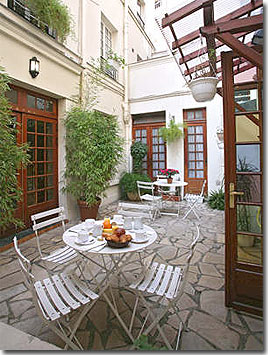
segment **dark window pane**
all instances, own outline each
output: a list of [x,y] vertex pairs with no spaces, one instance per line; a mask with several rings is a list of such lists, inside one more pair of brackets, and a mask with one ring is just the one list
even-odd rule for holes
[[35,132],[35,120],[31,119],[27,119],[27,131],[30,132]]
[[236,148],[236,167],[238,172],[259,172],[260,170],[260,148],[259,144],[246,144],[244,145],[237,145]]
[[35,108],[35,96],[29,95],[28,93],[27,98],[27,106],[30,108]]
[[52,123],[46,123],[46,133],[48,134],[52,134],[53,132],[53,130]]
[[253,202],[257,203],[261,202],[261,179],[260,175],[252,175],[242,174],[244,175],[237,174],[237,181],[236,190],[244,192],[244,196],[237,196],[237,201],[249,202]]
[[53,137],[51,136],[47,136],[46,139],[46,146],[48,147],[52,147],[53,145]]
[[35,149],[30,149],[28,152],[29,156],[30,154],[30,159],[31,161],[35,161]]
[[42,121],[37,121],[37,132],[40,133],[45,133],[44,130],[44,124],[46,124]]
[[40,147],[44,147],[44,136],[38,135],[37,136],[37,146]]
[[38,177],[37,180],[37,188],[39,189],[43,189],[45,186],[45,177]]
[[44,168],[44,163],[38,163],[37,166],[37,175],[43,175],[45,173]]
[[48,201],[53,199],[53,189],[50,189],[46,191],[46,200]]
[[42,98],[37,98],[36,103],[37,105],[37,109],[42,110],[46,109],[45,108],[45,100]]
[[47,169],[46,173],[48,174],[49,173],[53,173],[53,163],[47,163],[46,166],[46,171]]
[[53,150],[49,149],[47,150],[46,151],[46,160],[48,161],[52,161],[53,159]]
[[35,175],[35,164],[31,164],[31,162],[27,167],[27,176],[29,177]]
[[37,202],[40,203],[45,201],[45,191],[39,191],[37,194]]
[[10,90],[6,91],[6,96],[9,100],[12,103],[16,104],[18,101],[18,95],[17,91],[11,88]]
[[51,176],[47,176],[47,187],[53,186],[53,175],[49,175]]
[[30,146],[34,147],[32,146],[35,146],[35,135],[33,134],[27,134],[27,142]]
[[31,191],[36,189],[35,184],[35,178],[28,178],[27,181],[27,191]]
[[53,112],[53,101],[48,101],[47,99],[46,104],[46,111],[49,112]]
[[37,152],[37,161],[44,161],[44,150],[42,149],[38,149]]
[[32,205],[36,203],[36,197],[35,193],[31,193],[27,194],[27,206],[28,206]]

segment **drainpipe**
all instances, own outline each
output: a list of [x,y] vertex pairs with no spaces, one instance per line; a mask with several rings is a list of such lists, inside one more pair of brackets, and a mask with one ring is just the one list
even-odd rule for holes
[[126,151],[126,152],[128,159],[127,165],[127,170],[130,171],[131,167],[130,144],[131,146],[131,128],[130,123],[129,100],[129,81],[128,58],[128,35],[129,27],[128,16],[129,0],[125,0],[124,3],[124,59],[126,64],[124,67],[124,93],[123,114],[123,118],[125,126]]

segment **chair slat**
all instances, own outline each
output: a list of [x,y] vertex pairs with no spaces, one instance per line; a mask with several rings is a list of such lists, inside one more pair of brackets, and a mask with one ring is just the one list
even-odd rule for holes
[[59,296],[55,289],[53,284],[50,278],[47,278],[43,280],[43,281],[48,293],[49,293],[50,297],[60,312],[64,315],[68,314],[70,311],[70,307],[68,307],[64,304],[62,300]]
[[147,290],[150,293],[154,293],[157,287],[159,286],[160,282],[165,270],[165,266],[164,264],[160,264],[155,277],[150,286]]
[[34,231],[38,230],[47,226],[49,226],[53,224],[55,224],[59,222],[62,222],[65,218],[65,216],[63,215],[61,216],[59,216],[42,222],[34,224],[33,225],[32,227]]
[[151,208],[151,206],[141,205],[143,204],[125,203],[120,203],[117,205],[121,208],[135,209],[150,210]]
[[84,296],[74,285],[70,278],[69,278],[67,274],[63,273],[60,273],[61,277],[65,283],[65,285],[74,297],[79,300],[82,304],[85,304],[89,302],[90,300],[89,298]]
[[49,300],[41,282],[42,281],[37,281],[36,283],[35,281],[34,287],[38,296],[40,302],[43,308],[43,309],[51,320],[53,321],[59,318],[60,317],[60,313],[56,311],[56,310],[53,306]]
[[44,260],[57,263],[65,263],[68,261],[66,260],[71,260],[77,257],[78,257],[78,255],[73,249],[69,248],[63,253],[51,254],[48,256],[43,258],[43,260]]
[[52,258],[54,258],[56,256],[62,255],[64,253],[69,250],[70,250],[70,247],[69,246],[65,246],[67,247],[60,248],[55,251],[54,251],[50,254],[47,256],[42,259],[44,259],[48,261]]
[[166,269],[164,277],[160,286],[156,293],[156,294],[160,296],[164,295],[165,292],[167,288],[172,274],[173,268],[171,265],[168,265]]
[[145,277],[143,282],[138,286],[138,289],[141,291],[145,291],[145,290],[149,284],[152,280],[158,265],[158,263],[154,262],[152,266],[149,270]]
[[168,290],[166,294],[166,297],[169,299],[173,298],[175,296],[175,292],[178,288],[178,284],[180,283],[181,277],[181,269],[180,267],[176,267],[174,270],[173,276]]
[[80,303],[75,300],[70,294],[64,285],[62,281],[58,275],[53,275],[52,278],[57,289],[63,299],[72,309],[76,309],[80,307]]
[[69,275],[69,276],[76,285],[77,286],[89,297],[93,300],[99,298],[99,296],[91,290],[80,280],[76,274],[71,274],[73,275]]

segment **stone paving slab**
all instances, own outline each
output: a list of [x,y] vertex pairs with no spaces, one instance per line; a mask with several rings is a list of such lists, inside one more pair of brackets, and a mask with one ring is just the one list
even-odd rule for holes
[[[188,279],[185,285],[185,291],[178,303],[180,307],[179,315],[185,324],[186,329],[182,333],[179,350],[201,350],[205,351],[226,350],[263,350],[263,323],[262,319],[224,307],[224,212],[212,210],[205,204],[200,205],[201,225],[201,238],[189,269]],[[0,265],[0,321],[35,336],[42,323],[33,306],[30,294],[27,290],[19,273],[19,267],[13,249],[1,253]],[[158,241],[148,251],[150,261],[168,262],[172,265],[181,265],[185,263],[190,244],[195,232],[195,218],[191,217],[184,220],[179,217],[163,216],[154,221],[144,220],[144,222],[152,226],[158,233]],[[131,343],[114,315],[102,296],[92,310],[85,318],[79,328],[77,335],[87,350],[126,350],[131,349]],[[116,291],[115,296],[118,301],[118,307],[125,322],[129,324],[132,310],[135,300],[134,294],[125,289],[125,283],[120,281],[120,288]],[[41,242],[48,251],[56,247],[64,246],[58,228],[41,235]],[[175,342],[178,324],[178,318],[172,310],[167,316],[164,323],[169,337]],[[48,342],[62,348],[64,344],[54,333],[45,328],[39,336],[40,340]],[[38,255],[36,249],[36,241],[33,239],[21,244],[22,251],[32,260]],[[140,330],[142,319],[146,314],[144,307],[139,304],[137,314],[133,328],[136,333]],[[136,262],[125,269],[125,275],[130,279],[134,279],[139,275]],[[115,214],[117,205],[113,204],[102,209],[98,219]],[[46,272],[41,262],[37,259],[33,270],[39,277],[43,277]],[[102,279],[103,275],[99,267],[93,266],[93,270],[98,279]],[[153,334],[157,345],[163,346],[157,331]],[[186,207],[182,201],[181,216]],[[154,301],[157,297],[149,297],[150,301]],[[73,220],[68,227],[78,222]]]

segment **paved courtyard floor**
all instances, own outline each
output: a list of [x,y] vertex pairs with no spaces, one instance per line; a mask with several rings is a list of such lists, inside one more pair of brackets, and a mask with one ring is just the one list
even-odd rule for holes
[[[179,302],[180,314],[188,329],[182,333],[179,350],[263,350],[263,322],[261,318],[256,317],[224,307],[224,212],[212,210],[204,203],[199,207],[201,237],[194,256],[192,260],[184,293]],[[34,336],[40,327],[41,321],[36,313],[32,303],[30,294],[25,287],[16,257],[12,249],[1,253],[0,266],[0,322],[7,324]],[[124,331],[103,298],[100,298],[91,311],[83,321],[77,333],[79,338],[86,349],[95,350],[129,350],[131,346],[130,342]],[[146,220],[145,222],[153,227],[158,232],[158,241],[151,246],[152,258],[157,261],[167,262],[173,265],[179,265],[185,263],[185,257],[195,229],[196,218],[191,214],[188,219],[183,220],[174,216],[162,216],[153,222]],[[120,284],[116,295],[123,319],[128,323],[130,319],[134,296]],[[47,249],[63,244],[59,228],[42,234],[42,242]],[[170,313],[166,319],[164,327],[170,341],[175,343],[178,325],[176,316]],[[38,256],[36,249],[36,241],[33,239],[21,244],[21,251],[32,260]],[[42,340],[63,348],[61,340],[50,331],[45,329],[37,336]],[[116,205],[111,205],[101,210],[99,218],[112,215],[116,210]],[[35,272],[41,276],[45,273],[41,263],[36,263]],[[156,332],[154,336],[154,341],[157,346],[163,346]],[[141,323],[138,316],[133,326],[138,329]],[[131,275],[135,278],[135,271],[128,270]],[[143,315],[144,310],[139,308],[139,315]],[[185,206],[182,201],[182,215]],[[11,346],[9,350],[16,350]],[[67,227],[73,225],[69,223]]]

